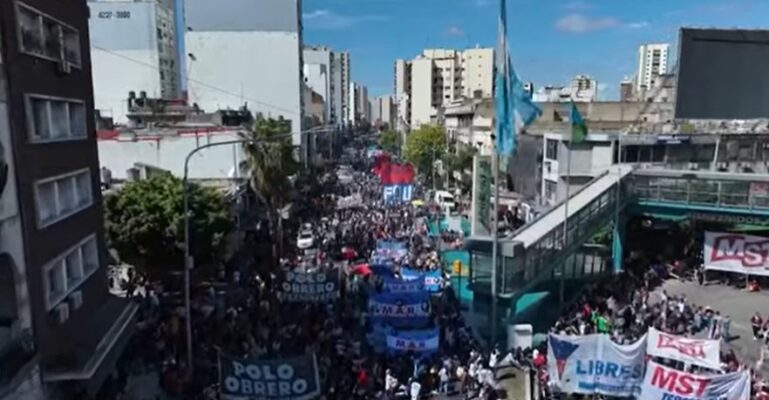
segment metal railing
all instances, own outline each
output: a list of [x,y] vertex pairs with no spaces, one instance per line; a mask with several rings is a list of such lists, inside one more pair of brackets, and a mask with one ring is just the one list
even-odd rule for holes
[[663,203],[693,206],[703,206],[719,208],[730,210],[761,211],[769,212],[769,183],[743,180],[715,179],[711,180],[690,176],[673,177],[635,176],[630,175],[628,182],[631,195],[635,201]]

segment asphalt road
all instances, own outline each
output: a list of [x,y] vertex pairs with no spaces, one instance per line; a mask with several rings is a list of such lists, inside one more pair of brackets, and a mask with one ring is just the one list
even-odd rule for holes
[[[769,292],[761,292],[751,293],[734,288],[713,283],[705,286],[700,286],[695,283],[675,280],[669,280],[662,287],[655,290],[650,300],[654,302],[659,301],[659,295],[663,289],[670,295],[685,295],[689,303],[701,306],[709,306],[714,310],[720,311],[722,315],[729,315],[732,321],[731,326],[731,334],[733,338],[728,344],[722,344],[722,349],[734,349],[736,355],[742,360],[748,360],[751,365],[755,365],[761,355],[761,342],[753,340],[750,319],[755,312],[760,311],[765,320],[769,314]],[[764,374],[769,373],[769,360],[763,363],[762,370]]]

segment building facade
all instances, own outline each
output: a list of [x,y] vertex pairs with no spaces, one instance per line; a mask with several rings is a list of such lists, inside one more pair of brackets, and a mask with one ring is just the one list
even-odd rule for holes
[[444,123],[446,131],[450,139],[467,146],[476,148],[479,155],[488,155],[492,154],[493,148],[492,133],[494,132],[494,119],[495,113],[493,99],[487,98],[485,99],[467,99],[458,101],[445,107],[444,116]]
[[87,2],[90,9],[89,27],[90,31],[95,105],[103,116],[111,116],[116,123],[126,123],[128,93],[132,91],[136,93],[145,92],[148,96],[156,98],[175,99],[181,97],[180,84],[180,76],[181,68],[178,59],[178,42],[176,36],[176,24],[173,5],[166,1],[157,0],[123,1],[100,0]]
[[[420,56],[412,60],[396,60],[395,65],[394,91],[399,103],[398,116],[405,116],[405,123],[411,129],[416,129],[421,125],[435,121],[441,107],[463,98],[480,98],[493,96],[494,63],[494,50],[490,48],[476,48],[461,51],[444,49],[425,49]],[[401,103],[405,106],[405,110],[400,110]]]
[[656,75],[662,75],[667,73],[668,65],[669,44],[644,44],[639,47],[638,52],[638,64],[636,76],[636,84],[635,88],[637,92],[641,92],[645,89],[651,88]]
[[348,52],[333,52],[333,70],[340,72],[332,74],[333,80],[333,86],[341,89],[334,91],[334,106],[337,117],[337,123],[350,121],[350,106],[349,102],[350,96],[349,92],[350,88],[350,57]]
[[386,125],[390,129],[395,129],[396,113],[395,105],[393,101],[393,97],[388,95],[372,98],[370,102],[372,104],[371,119],[372,124],[380,126],[380,127]]
[[598,101],[598,82],[587,75],[578,75],[573,78],[568,86],[545,86],[533,93],[532,97],[535,102],[591,102]]
[[339,110],[335,102],[337,98],[336,93],[340,89],[341,81],[341,67],[334,62],[335,55],[333,51],[327,47],[323,46],[305,46],[303,51],[304,73],[304,77],[305,81],[310,88],[317,93],[322,96],[326,105],[325,120],[334,123],[336,122],[341,110]]
[[[297,0],[265,0],[255,1],[222,0],[211,8],[210,1],[190,0],[185,5],[189,29],[185,38],[189,59],[187,63],[190,102],[195,103],[205,110],[238,109],[245,104],[254,112],[273,117],[281,116],[291,121],[294,145],[301,146],[306,151],[306,135],[302,135],[304,110],[302,86],[303,80],[303,51],[301,25],[301,2]],[[254,18],[234,18],[247,11]]]
[[[3,302],[10,298],[15,306],[3,306],[4,312],[16,308],[15,321],[11,318],[10,341],[18,340],[19,328],[33,337],[22,349],[34,348],[40,362],[38,370],[48,398],[82,398],[95,395],[111,372],[134,327],[137,306],[128,300],[113,297],[108,293],[104,226],[99,179],[99,164],[95,134],[94,104],[88,22],[89,9],[85,0],[68,0],[65,5],[39,0],[0,2],[0,15],[4,82],[0,91],[8,119],[0,111],[0,128],[7,168],[2,168],[4,187],[3,202],[15,189],[20,223],[14,222],[12,202],[2,208],[10,217],[0,222],[0,235],[16,230],[14,240],[3,241],[0,269],[13,269],[15,293],[11,295],[3,291]],[[25,365],[15,365],[13,369],[2,368],[15,374],[30,374]],[[16,398],[35,399],[34,391]],[[8,344],[8,335],[0,338],[0,346]],[[2,364],[19,361],[13,357]],[[5,357],[18,353],[0,352]]]

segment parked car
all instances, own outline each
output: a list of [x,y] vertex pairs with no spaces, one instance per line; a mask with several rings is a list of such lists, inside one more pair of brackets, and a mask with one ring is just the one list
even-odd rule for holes
[[300,231],[297,238],[297,247],[300,249],[308,249],[314,247],[314,233],[310,230],[305,229]]

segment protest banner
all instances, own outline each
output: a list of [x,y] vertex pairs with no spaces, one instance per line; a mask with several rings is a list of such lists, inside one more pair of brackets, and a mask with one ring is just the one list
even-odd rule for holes
[[705,269],[739,273],[751,275],[769,276],[769,238],[737,233],[727,233],[705,232],[704,248],[703,252]]
[[376,248],[374,252],[374,256],[383,259],[398,260],[406,256],[408,253],[407,247],[405,242],[395,241],[377,240]]
[[611,341],[610,336],[603,334],[597,334],[581,336],[570,336],[550,334],[548,340],[548,373],[550,380],[560,391],[570,394],[600,394],[620,397],[638,395],[642,385],[645,358],[646,336],[631,345],[619,345]]
[[426,292],[418,292],[416,293],[379,293],[373,296],[369,300],[368,309],[370,317],[376,321],[383,321],[388,323],[395,327],[402,328],[418,328],[423,327],[429,322],[430,316],[430,295]]
[[677,370],[663,366],[652,361],[648,361],[640,398],[647,400],[674,400],[678,399],[687,400],[749,400],[751,387],[749,370],[745,370],[733,373],[714,375],[700,375]]
[[699,366],[718,371],[721,369],[720,364],[720,340],[692,339],[661,332],[652,327],[648,330],[647,345],[647,354],[653,356],[661,357]]
[[441,284],[442,278],[440,270],[436,270],[424,272],[407,267],[401,267],[400,273],[403,279],[407,281],[416,280],[422,281],[427,291],[432,292],[439,292],[441,288]]
[[400,331],[394,330],[388,334],[386,338],[388,350],[393,353],[403,353],[410,352],[426,354],[437,351],[439,346],[439,332],[437,328],[419,331]]
[[385,264],[370,264],[369,268],[371,272],[382,277],[395,278],[395,273],[391,267]]
[[383,187],[383,201],[387,204],[393,204],[411,202],[413,195],[413,185],[409,184],[400,184],[396,185],[387,185]]
[[336,204],[337,209],[346,209],[353,208],[362,207],[364,203],[361,194],[357,193],[349,196],[341,197],[337,200],[337,206]]
[[387,348],[387,338],[388,334],[392,331],[391,327],[385,323],[381,322],[375,322],[371,324],[371,331],[366,335],[368,342],[371,346],[374,351],[381,354],[385,352]]
[[292,302],[320,302],[332,300],[338,297],[339,293],[339,273],[337,270],[309,273],[287,272],[283,274],[278,295],[281,300]]
[[413,280],[409,281],[391,277],[383,276],[383,291],[391,293],[413,293],[425,291],[425,287],[424,283],[418,280]]
[[315,355],[308,355],[292,358],[272,360],[240,359],[220,355],[220,385],[221,397],[228,400],[251,399],[280,399],[303,400],[312,399],[319,395],[321,391]]

